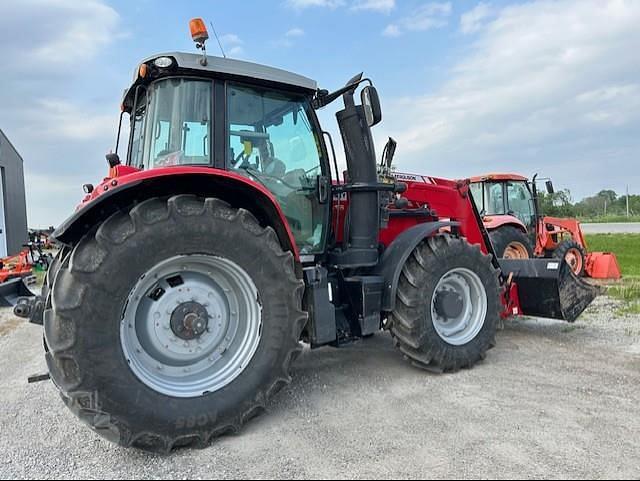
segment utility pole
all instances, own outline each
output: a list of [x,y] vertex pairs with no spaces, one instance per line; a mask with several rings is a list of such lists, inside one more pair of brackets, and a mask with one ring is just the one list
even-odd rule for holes
[[631,217],[630,216],[630,207],[629,190],[629,186],[627,183],[626,196],[626,208],[627,218]]

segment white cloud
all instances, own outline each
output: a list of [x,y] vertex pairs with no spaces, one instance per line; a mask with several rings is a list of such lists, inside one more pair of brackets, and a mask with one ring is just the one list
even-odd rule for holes
[[400,168],[456,177],[479,173],[485,170],[514,170],[529,174],[539,170],[584,195],[602,187],[608,180],[620,184],[631,177],[640,186],[640,171],[637,167],[637,153],[640,149],[640,62],[637,50],[629,46],[640,45],[640,2],[572,0],[563,2],[541,1],[506,7],[482,30],[467,57],[452,70],[449,80],[433,94],[387,102],[386,123],[400,142],[398,152]]
[[287,4],[292,7],[296,9],[304,9],[312,7],[321,7],[336,8],[345,4],[343,0],[287,0]]
[[236,45],[243,44],[243,42],[239,36],[235,34],[225,34],[220,37],[221,42],[222,42],[229,45]]
[[442,3],[431,2],[420,6],[413,10],[410,14],[387,26],[382,35],[393,37],[397,37],[407,32],[424,31],[446,27],[448,25],[450,16],[452,11],[452,6],[450,2]]
[[289,30],[281,37],[271,42],[271,46],[278,48],[290,48],[295,45],[295,41],[305,35],[305,30],[296,27]]
[[351,9],[355,11],[362,10],[379,11],[377,12],[389,13],[395,8],[396,4],[395,0],[357,0],[351,8]]
[[396,7],[396,0],[353,0],[349,1],[345,0],[286,0],[287,5],[297,10],[301,10],[313,7],[320,7],[334,9],[341,7],[349,7],[350,10],[355,11],[371,11],[385,13],[389,13]]
[[90,141],[110,139],[113,134],[115,116],[113,112],[103,113],[96,111],[89,106],[80,106],[64,100],[52,98],[37,99],[34,108],[29,109],[24,113],[33,118],[40,118],[40,122],[26,126],[30,132],[37,131],[41,136],[51,139],[74,141]]
[[82,195],[79,186],[105,169],[104,153],[113,147],[117,122],[118,99],[112,102],[105,101],[102,92],[94,91],[91,99],[81,100],[78,89],[78,82],[89,73],[117,77],[108,68],[96,63],[110,45],[125,37],[121,29],[120,15],[102,0],[21,0],[0,2],[0,57],[3,61],[2,84],[0,91],[0,125],[20,152],[25,161],[26,188],[29,223],[33,226],[47,226],[58,223],[73,211],[74,206]]
[[461,16],[461,31],[465,34],[477,33],[483,26],[486,20],[491,17],[493,13],[493,9],[491,5],[483,2],[481,2],[472,9]]
[[300,28],[293,28],[291,29],[285,33],[285,37],[289,38],[300,37],[304,36],[305,34],[304,30]]
[[398,26],[394,24],[390,24],[383,30],[383,34],[384,36],[393,37],[397,37],[403,34],[402,33],[402,32]]
[[4,63],[10,62],[14,70],[27,69],[35,65],[48,68],[64,68],[95,57],[101,49],[123,35],[118,29],[120,20],[118,13],[111,7],[98,0],[87,0],[80,2],[69,0],[26,0],[19,2],[0,2],[0,43],[2,47]]
[[244,43],[242,39],[238,35],[231,33],[220,36],[220,41],[223,46],[226,55],[232,57],[239,57],[243,56],[245,52],[243,47]]

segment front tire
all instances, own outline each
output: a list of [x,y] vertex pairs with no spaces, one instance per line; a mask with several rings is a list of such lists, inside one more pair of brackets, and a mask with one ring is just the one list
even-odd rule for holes
[[[165,453],[178,446],[206,446],[217,435],[238,431],[241,425],[264,410],[268,399],[290,381],[289,365],[300,348],[299,337],[308,316],[301,309],[303,282],[296,277],[292,253],[283,250],[273,229],[261,227],[248,210],[234,209],[220,200],[183,195],[170,198],[145,200],[127,212],[118,212],[81,240],[61,264],[52,286],[52,307],[45,312],[45,335],[48,346],[47,361],[52,378],[69,408],[99,434],[123,446]],[[234,289],[244,290],[246,295],[234,294]]]
[[498,258],[517,259],[526,259],[533,258],[534,254],[533,248],[529,239],[526,234],[516,227],[510,226],[502,226],[490,232],[490,239]]
[[455,372],[462,368],[470,368],[486,357],[486,352],[495,346],[495,337],[500,310],[498,272],[492,265],[491,256],[483,255],[479,247],[470,245],[466,240],[445,235],[441,235],[424,240],[413,252],[403,267],[396,297],[396,306],[389,319],[390,330],[397,348],[417,367],[436,372]]
[[572,240],[565,240],[553,252],[553,257],[565,260],[570,267],[573,273],[578,277],[582,277],[585,275],[586,259],[586,250],[579,244]]

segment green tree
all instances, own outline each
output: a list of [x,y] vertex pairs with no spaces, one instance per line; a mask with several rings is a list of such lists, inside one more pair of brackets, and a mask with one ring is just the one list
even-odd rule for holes
[[575,209],[572,203],[572,199],[570,191],[568,189],[564,189],[551,194],[541,192],[539,195],[539,201],[541,212],[545,215],[560,217],[571,217],[575,216]]

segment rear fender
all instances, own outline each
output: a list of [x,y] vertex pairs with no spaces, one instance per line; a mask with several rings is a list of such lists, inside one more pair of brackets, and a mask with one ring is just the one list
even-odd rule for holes
[[492,231],[505,226],[511,226],[517,228],[527,235],[527,229],[523,222],[517,218],[513,216],[507,215],[487,215],[482,218],[484,226],[488,231]]
[[98,188],[101,194],[83,205],[69,218],[58,227],[52,236],[57,241],[67,245],[73,245],[92,228],[117,211],[126,209],[138,202],[151,198],[187,194],[216,197],[227,202],[236,208],[243,208],[251,212],[263,226],[271,226],[276,232],[283,248],[292,252],[298,261],[299,255],[295,240],[280,206],[271,192],[261,185],[235,173],[209,168],[187,167],[173,167],[138,172],[115,179],[109,179]]
[[444,222],[430,222],[419,224],[405,231],[398,235],[385,251],[379,264],[376,270],[376,275],[383,277],[384,281],[384,286],[382,304],[382,311],[392,311],[395,307],[396,294],[400,276],[403,266],[413,250],[425,239],[434,235],[442,228],[459,226],[459,222],[442,221]]

